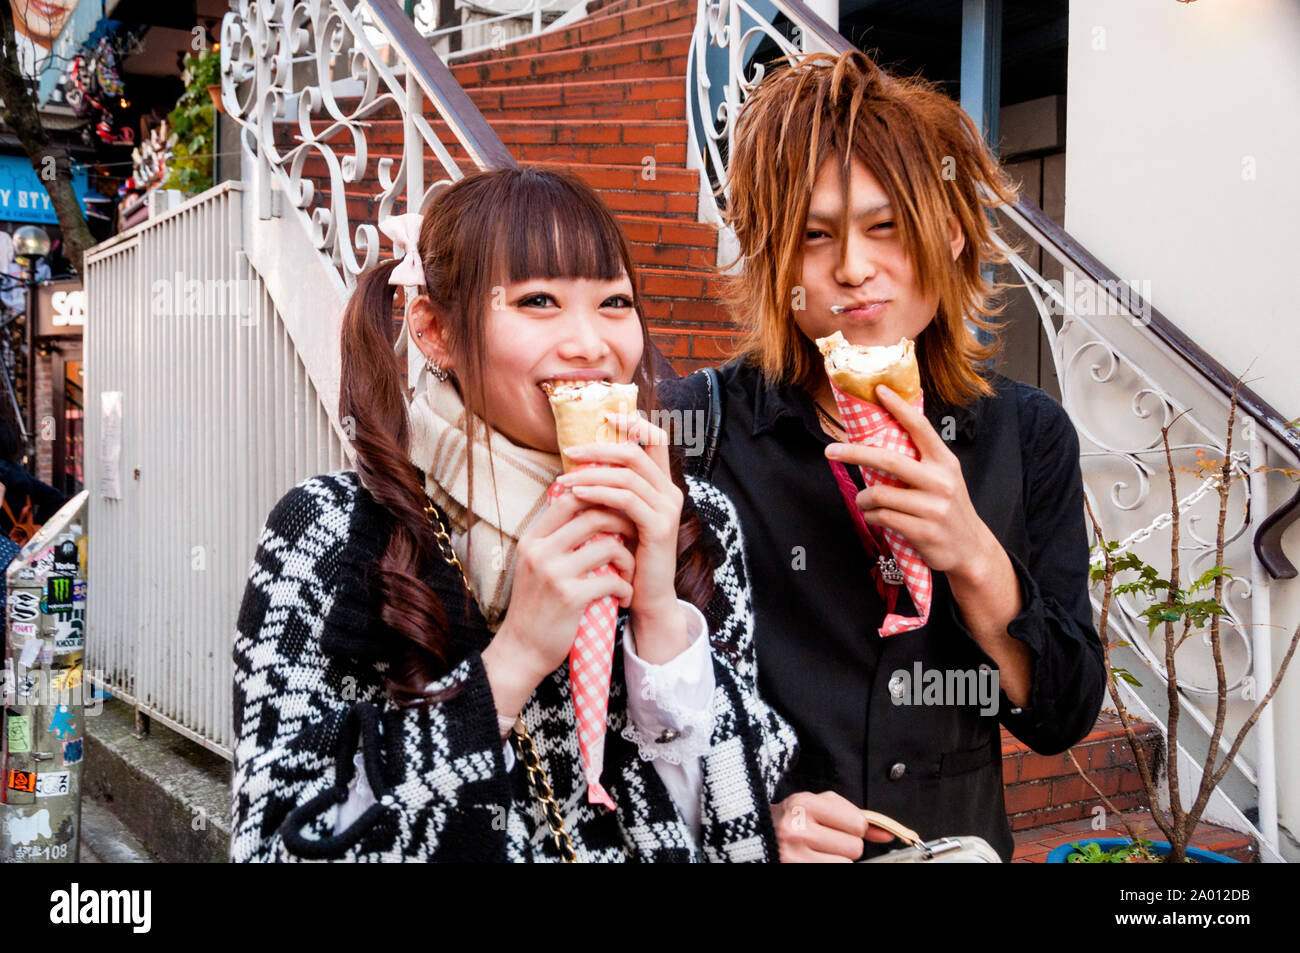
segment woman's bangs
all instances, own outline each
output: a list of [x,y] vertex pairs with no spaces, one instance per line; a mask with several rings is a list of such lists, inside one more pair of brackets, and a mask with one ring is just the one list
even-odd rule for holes
[[510,283],[536,278],[578,278],[607,281],[617,280],[625,271],[621,250],[622,241],[616,221],[597,207],[583,194],[553,179],[541,179],[525,184],[522,175],[508,197],[497,244],[499,261],[503,261]]

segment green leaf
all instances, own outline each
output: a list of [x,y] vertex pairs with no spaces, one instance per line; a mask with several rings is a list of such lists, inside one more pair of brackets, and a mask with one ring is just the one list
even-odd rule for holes
[[1121,680],[1134,687],[1141,687],[1141,682],[1136,679],[1127,669],[1121,668],[1112,668],[1111,673],[1114,678]]
[[1190,587],[1190,592],[1195,592],[1200,589],[1212,586],[1215,579],[1221,577],[1229,579],[1235,578],[1231,570],[1221,566],[1215,566],[1205,571]]

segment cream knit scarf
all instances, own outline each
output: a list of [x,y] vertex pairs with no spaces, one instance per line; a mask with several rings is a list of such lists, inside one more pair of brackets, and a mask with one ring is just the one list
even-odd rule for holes
[[[497,631],[508,607],[513,579],[514,557],[519,537],[547,507],[546,491],[561,471],[560,455],[519,446],[495,430],[488,440],[482,419],[474,417],[474,443],[471,451],[465,432],[467,410],[451,379],[440,383],[425,369],[417,374],[414,397],[409,406],[411,429],[410,460],[426,474],[426,489],[431,499],[449,515],[453,546],[465,567],[480,608],[492,632]],[[476,520],[467,535],[470,484],[469,465],[472,454],[473,474],[473,510]]]

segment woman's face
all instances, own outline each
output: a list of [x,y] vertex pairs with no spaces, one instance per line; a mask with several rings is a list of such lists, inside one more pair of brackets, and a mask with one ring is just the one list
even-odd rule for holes
[[16,30],[41,45],[49,47],[58,36],[67,20],[77,6],[77,0],[9,0]]
[[625,273],[612,282],[587,279],[534,279],[502,285],[488,303],[484,330],[486,371],[484,419],[518,445],[558,453],[555,422],[547,396],[538,385],[552,379],[593,379],[629,383],[643,355],[642,327],[633,303],[633,286]]
[[[814,184],[804,234],[801,280],[806,308],[793,308],[794,320],[804,335],[813,340],[839,331],[854,345],[894,345],[904,336],[914,340],[936,315],[938,292],[927,293],[919,284],[913,263],[905,251],[886,191],[864,163],[855,156],[852,161],[849,187],[850,228],[841,257],[840,226],[843,203],[837,161],[829,159],[822,164]],[[950,238],[954,260],[965,242],[954,218]],[[831,312],[835,304],[852,309],[839,313]]]

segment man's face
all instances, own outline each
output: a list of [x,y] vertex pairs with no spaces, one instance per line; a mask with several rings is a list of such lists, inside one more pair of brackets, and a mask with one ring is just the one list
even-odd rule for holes
[[[843,201],[836,159],[825,160],[815,181],[804,231],[801,284],[805,292],[805,309],[793,309],[794,320],[804,335],[813,340],[841,331],[848,342],[857,345],[894,345],[903,337],[914,340],[936,315],[938,292],[925,293],[919,285],[913,263],[904,250],[889,198],[878,180],[857,157],[853,158],[850,180],[850,229],[841,249],[840,223]],[[953,259],[959,254],[965,242],[955,220],[950,222]],[[836,304],[847,307],[839,314],[830,309]]]

